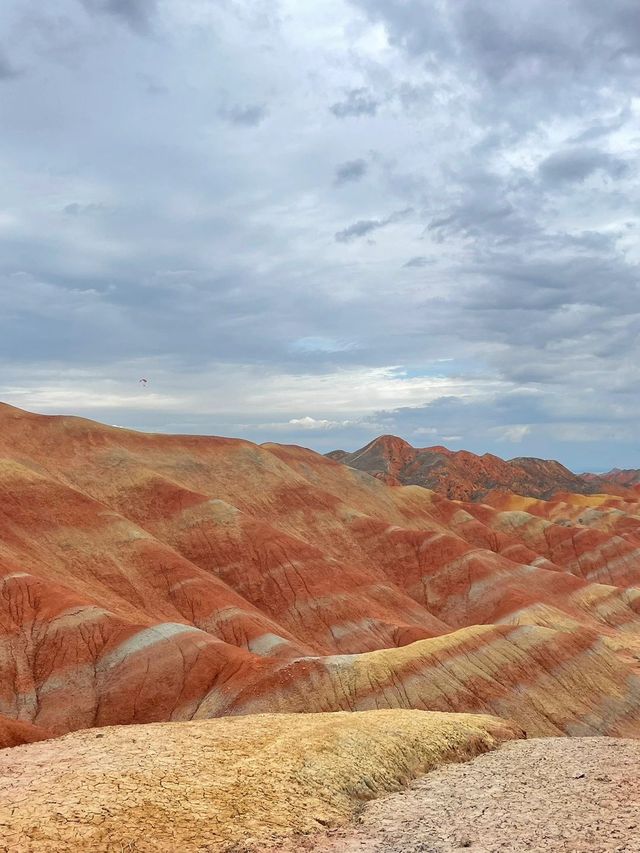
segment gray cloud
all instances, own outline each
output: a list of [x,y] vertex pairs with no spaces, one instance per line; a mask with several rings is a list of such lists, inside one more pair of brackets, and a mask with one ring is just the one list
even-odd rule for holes
[[437,235],[438,240],[442,240],[448,235],[457,233],[469,236],[493,235],[502,243],[522,235],[522,233],[532,227],[531,223],[521,216],[513,204],[495,198],[478,196],[470,198],[453,209],[446,215],[434,219],[429,222],[428,228]]
[[404,268],[422,268],[426,267],[435,263],[435,259],[430,257],[425,256],[415,256],[411,258],[406,262],[403,265]]
[[232,124],[248,127],[253,127],[257,126],[265,120],[268,114],[268,110],[266,104],[251,104],[244,106],[236,106],[225,108],[220,110],[220,116]]
[[631,111],[628,104],[621,109],[617,115],[613,117],[595,121],[589,126],[574,137],[570,138],[569,142],[574,143],[578,143],[591,142],[595,140],[606,136],[620,129],[628,122],[631,117]]
[[367,162],[363,159],[357,159],[344,162],[338,165],[335,171],[334,184],[340,186],[350,182],[356,182],[362,179],[366,174],[368,169]]
[[335,234],[335,240],[338,242],[348,242],[364,236],[385,226],[386,220],[373,219],[375,220],[360,220]]
[[559,7],[548,0],[528,0],[524,14],[520,8],[506,6],[499,0],[463,0],[453,3],[448,0],[410,0],[352,0],[373,19],[385,25],[391,43],[414,55],[436,54],[460,61],[462,49],[467,50],[473,65],[489,78],[500,81],[527,73],[533,78],[547,74],[549,63],[570,75],[594,68],[626,69],[626,62],[640,55],[640,30],[637,25],[637,8],[633,0],[614,0],[605,7],[596,0],[581,0]]
[[1,49],[0,50],[0,81],[5,81],[13,79],[19,76],[20,72],[15,68]]
[[63,211],[66,215],[73,216],[83,216],[98,213],[104,210],[104,206],[100,204],[94,203],[82,204],[75,201],[64,206]]
[[538,168],[544,180],[555,182],[567,182],[582,181],[597,171],[601,171],[613,178],[621,178],[627,170],[627,164],[621,159],[594,148],[573,148],[557,152],[544,159]]
[[[6,165],[0,225],[0,397],[34,409],[71,411],[141,428],[182,429],[296,442],[324,449],[361,446],[377,432],[399,432],[415,443],[446,443],[446,436],[462,436],[457,445],[507,454],[517,438],[517,454],[535,452],[585,467],[639,464],[637,438],[640,349],[639,190],[633,157],[638,113],[630,97],[640,58],[635,2],[464,0],[347,0],[344,5],[294,4],[286,20],[265,3],[116,3],[70,0],[57,0],[55,13],[35,0],[8,0],[0,5],[0,43],[10,47],[10,85],[3,86],[2,162]],[[149,376],[151,393],[139,399],[138,377]],[[356,157],[366,151],[366,181]]]
[[346,228],[338,232],[334,235],[337,242],[346,243],[365,236],[390,224],[393,224],[404,219],[412,213],[412,208],[405,208],[405,209],[394,212],[384,219],[359,220]]
[[371,94],[366,87],[352,89],[347,91],[343,100],[334,103],[330,106],[330,110],[336,117],[341,119],[349,117],[376,116],[378,110],[381,105],[381,101]]
[[432,75],[440,76],[447,72],[450,80],[471,82],[479,99],[473,107],[497,123],[522,128],[533,125],[542,117],[566,111],[576,114],[585,112],[581,98],[591,98],[591,106],[606,106],[610,95],[606,84],[613,83],[615,89],[617,79],[632,79],[637,74],[640,57],[640,34],[634,0],[617,0],[605,5],[593,0],[580,0],[560,6],[548,0],[531,0],[507,7],[501,0],[410,0],[351,0],[371,21],[384,26],[390,44],[409,58],[422,60]]
[[157,0],[80,0],[89,12],[111,15],[122,21],[137,33],[143,34],[148,33],[157,10]]

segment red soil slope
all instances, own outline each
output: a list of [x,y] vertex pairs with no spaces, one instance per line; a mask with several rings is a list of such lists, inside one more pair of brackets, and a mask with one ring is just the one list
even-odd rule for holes
[[514,719],[531,734],[640,734],[640,499],[564,494],[550,502],[493,492],[485,504],[455,502],[418,486],[391,488],[374,478],[303,448],[208,437],[146,435],[74,418],[43,417],[0,405],[0,715],[57,734],[84,727],[274,711],[327,711],[394,707],[486,712]]
[[0,749],[44,740],[48,737],[48,733],[41,729],[26,722],[0,716]]
[[327,454],[329,458],[366,472],[391,485],[421,485],[439,492],[450,499],[463,500],[479,500],[490,490],[498,488],[524,495],[546,498],[559,491],[590,493],[600,491],[602,484],[598,479],[590,480],[575,474],[556,461],[522,457],[506,461],[491,454],[477,455],[464,450],[453,452],[442,446],[415,448],[401,438],[385,435],[374,440],[360,450],[350,453],[338,450]]

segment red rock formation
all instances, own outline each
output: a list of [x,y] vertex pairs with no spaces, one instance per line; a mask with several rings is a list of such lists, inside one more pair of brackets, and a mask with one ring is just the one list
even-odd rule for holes
[[27,722],[22,721],[0,716],[0,749],[41,741],[46,739],[51,736],[48,732]]
[[503,489],[519,494],[546,498],[558,491],[585,493],[598,491],[600,482],[587,480],[575,474],[556,461],[522,457],[507,461],[488,453],[481,456],[463,450],[454,452],[442,446],[415,448],[405,441],[397,437],[386,435],[378,438],[354,453],[333,450],[328,457],[373,475],[391,485],[421,485],[439,492],[450,499],[463,500],[479,500],[492,489]]
[[[562,493],[549,502],[492,491],[484,504],[455,502],[419,486],[395,487],[303,448],[208,437],[147,435],[73,418],[42,417],[0,405],[0,716],[37,725],[53,735],[89,726],[196,718],[274,710],[315,711],[392,707],[488,712],[512,717],[532,733],[640,733],[640,590],[640,498]],[[390,477],[402,470],[413,449],[399,441],[389,448]]]

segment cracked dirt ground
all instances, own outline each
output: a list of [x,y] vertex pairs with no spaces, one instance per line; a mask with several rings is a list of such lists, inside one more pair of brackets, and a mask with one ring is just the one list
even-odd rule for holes
[[516,725],[490,716],[387,710],[356,713],[245,716],[202,721],[125,726],[79,731],[64,737],[0,751],[0,853],[219,853],[264,840],[343,824],[352,819],[362,802],[399,787],[442,762],[467,759],[524,734]]
[[402,792],[391,794],[365,806],[356,825],[284,845],[261,848],[261,852],[314,851],[318,853],[445,853],[468,850],[472,853],[607,853],[640,853],[640,787],[638,780],[640,761],[640,740],[597,738],[536,739],[506,743],[498,750],[463,764],[451,764],[432,771]]
[[[0,852],[5,853],[108,853],[125,850],[129,853],[275,853],[450,853],[467,850],[477,853],[640,853],[640,740],[595,737],[518,740],[524,733],[510,723],[489,717],[409,711],[370,712],[240,717],[190,723],[168,723],[81,731],[58,739],[0,751]],[[407,789],[391,794],[415,777],[421,777]]]

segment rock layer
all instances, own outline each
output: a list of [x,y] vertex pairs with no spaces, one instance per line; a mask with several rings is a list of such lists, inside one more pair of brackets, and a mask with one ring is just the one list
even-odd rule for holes
[[488,453],[481,456],[464,450],[452,451],[442,446],[416,448],[397,436],[385,435],[374,440],[361,449],[351,453],[340,450],[330,452],[327,457],[368,473],[391,485],[420,485],[434,490],[451,499],[462,500],[480,500],[493,489],[507,490],[521,495],[548,498],[557,492],[590,493],[613,490],[614,494],[629,485],[640,482],[640,478],[633,478],[638,472],[612,472],[608,475],[576,475],[557,461],[528,457],[519,457],[507,461]]
[[453,501],[420,486],[390,487],[378,479],[303,448],[210,437],[147,435],[73,418],[43,417],[0,405],[0,714],[55,735],[91,726],[194,719],[262,712],[359,710],[385,708],[486,712],[513,718],[531,734],[640,734],[640,502],[633,496],[556,494],[550,502],[493,490],[483,503]]

